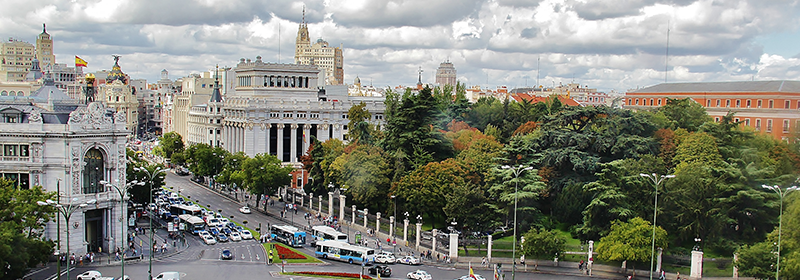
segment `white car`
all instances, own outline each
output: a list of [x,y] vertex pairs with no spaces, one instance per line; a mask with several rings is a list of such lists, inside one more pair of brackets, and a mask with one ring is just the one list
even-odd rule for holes
[[94,270],[90,270],[78,275],[77,278],[79,280],[89,280],[96,279],[102,277],[101,273],[98,271]]
[[240,233],[242,239],[244,240],[253,239],[253,236],[251,232],[247,230],[242,230]]
[[469,275],[466,275],[461,277],[455,280],[486,280],[484,277],[478,274],[473,274],[474,278]]
[[218,218],[219,222],[218,226],[223,226],[223,227],[227,225],[227,224],[231,222],[226,218]]
[[239,211],[242,213],[246,214],[250,214],[251,212],[250,208],[246,206],[242,206],[244,207],[239,208]]
[[375,263],[394,264],[397,260],[393,254],[389,253],[381,253],[375,256]]
[[222,225],[219,219],[213,218],[212,219],[208,219],[206,223],[208,227],[217,227],[221,225]]
[[242,239],[241,235],[237,232],[232,232],[229,237],[231,241],[237,242],[235,241],[241,241]]
[[215,238],[209,235],[205,235],[202,237],[205,243],[205,244],[210,245],[216,244],[217,242]]
[[407,278],[417,280],[430,280],[432,279],[431,275],[427,272],[423,270],[418,270],[410,272],[407,274]]
[[403,257],[396,261],[402,264],[413,265],[418,265],[421,263],[419,259],[413,256],[409,255]]

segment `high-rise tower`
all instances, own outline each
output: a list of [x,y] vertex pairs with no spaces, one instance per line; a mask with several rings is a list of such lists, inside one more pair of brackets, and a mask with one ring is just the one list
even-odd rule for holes
[[303,19],[299,27],[296,40],[295,59],[295,64],[310,65],[316,65],[324,74],[324,84],[331,85],[336,85],[343,84],[343,80],[344,76],[343,69],[344,64],[342,46],[338,47],[330,47],[327,41],[320,38],[312,45],[310,40],[307,23],[305,21],[305,9],[303,9]]
[[453,65],[449,60],[441,63],[436,72],[435,82],[441,86],[448,84],[455,87],[456,83],[457,74],[456,76],[456,70]]
[[43,29],[42,33],[38,35],[36,42],[36,56],[40,63],[40,67],[43,69],[52,69],[52,66],[56,63],[55,56],[53,52],[53,42],[51,36],[46,31],[46,26],[47,25],[43,24]]

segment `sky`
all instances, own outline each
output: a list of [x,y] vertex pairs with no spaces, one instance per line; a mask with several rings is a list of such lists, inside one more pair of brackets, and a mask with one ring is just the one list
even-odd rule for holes
[[358,75],[363,83],[381,87],[416,84],[421,66],[423,83],[433,83],[436,70],[440,63],[448,60],[454,64],[460,81],[468,86],[513,88],[540,85],[547,87],[572,82],[607,92],[621,92],[666,82],[707,82],[753,80],[800,80],[800,0],[392,0],[311,0],[305,1],[255,0],[0,0],[0,39],[12,38],[34,43],[45,22],[53,40],[57,62],[73,66],[75,54],[88,62],[87,73],[112,68],[112,54],[121,55],[121,69],[133,78],[142,78],[153,84],[165,68],[173,79],[213,69],[215,65],[234,67],[240,58],[262,57],[267,62],[293,63],[295,40],[304,9],[312,41],[322,38],[332,46],[343,46],[345,82],[350,84]]

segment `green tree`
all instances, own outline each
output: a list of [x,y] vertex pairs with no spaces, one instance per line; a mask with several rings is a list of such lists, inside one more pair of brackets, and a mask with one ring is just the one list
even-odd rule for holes
[[310,183],[304,185],[304,190],[306,193],[319,195],[327,191],[325,183],[326,182],[325,175],[322,164],[326,153],[323,144],[315,136],[311,135],[311,138],[308,155],[311,162],[311,166],[306,166],[307,172],[309,172],[309,177],[314,179],[309,182]]
[[351,195],[354,203],[373,209],[384,209],[388,196],[390,186],[391,170],[387,154],[377,146],[352,144],[346,149],[350,152],[341,155],[332,163],[331,168],[336,169],[340,177],[336,182],[338,185],[346,188],[347,193]]
[[531,228],[524,236],[524,241],[521,250],[524,255],[529,258],[534,258],[534,269],[538,271],[538,260],[543,259],[548,259],[561,256],[565,251],[566,238],[560,236],[557,230],[548,230],[536,228]]
[[197,176],[212,176],[221,172],[224,165],[224,159],[231,155],[228,151],[220,147],[213,147],[204,143],[197,144],[193,144],[182,153],[186,158],[186,163],[190,171]]
[[402,180],[393,187],[393,193],[416,206],[409,210],[412,216],[421,215],[426,215],[435,226],[437,221],[444,222],[446,218],[443,208],[447,203],[447,199],[456,187],[465,184],[464,178],[466,173],[455,159],[448,159],[441,162],[432,162],[424,166],[413,171],[402,178]]
[[[259,154],[252,158],[246,158],[238,170],[234,171],[232,175],[234,181],[241,182],[241,188],[248,190],[251,194],[260,195],[262,194],[269,195],[276,193],[281,186],[289,185],[291,182],[291,178],[289,175],[294,169],[289,166],[283,166],[281,161],[275,155]],[[259,207],[259,200],[257,200],[256,207]]]
[[678,99],[667,98],[667,103],[663,106],[658,108],[657,113],[663,115],[669,120],[668,124],[670,129],[675,130],[679,128],[683,128],[691,132],[697,131],[703,124],[711,120],[703,106],[690,98]]
[[[162,188],[165,184],[164,173],[160,176],[155,176],[152,182],[145,171],[141,169],[145,169],[152,173],[159,169],[164,168],[164,166],[159,164],[154,164],[144,161],[137,162],[132,162],[126,165],[126,180],[129,182],[135,180],[146,183],[143,185],[135,185],[130,188],[129,192],[131,200],[137,203],[146,204],[150,202],[150,193],[154,190]],[[125,186],[122,185],[116,185],[121,188]],[[138,172],[135,168],[140,168]]]
[[27,272],[41,264],[46,263],[53,252],[55,243],[50,240],[43,240],[42,235],[45,223],[53,219],[56,211],[54,207],[37,205],[37,201],[56,200],[56,193],[46,193],[41,186],[34,186],[29,189],[19,189],[14,181],[0,178],[0,274],[2,279],[21,279]]
[[178,153],[182,153],[184,149],[184,143],[181,135],[176,132],[168,132],[159,137],[159,145],[163,154],[163,158],[171,159],[174,154]]
[[360,102],[360,103],[350,108],[348,112],[348,117],[349,121],[348,126],[349,128],[347,137],[353,142],[361,144],[370,144],[372,141],[371,137],[373,129],[369,122],[371,119],[371,113],[365,109],[366,105],[364,102]]
[[[617,220],[612,223],[611,230],[607,236],[601,238],[596,248],[599,260],[614,261],[625,261],[642,262],[649,261],[653,252],[651,247],[653,228],[651,224],[640,217],[636,217],[624,222]],[[655,247],[667,248],[667,232],[660,227],[656,227],[655,234]],[[632,269],[635,266],[631,264]]]
[[749,277],[753,277],[757,279],[774,279],[775,273],[776,254],[774,253],[775,247],[771,242],[760,242],[753,245],[744,245],[737,251],[738,259],[734,264],[738,269],[740,276]]

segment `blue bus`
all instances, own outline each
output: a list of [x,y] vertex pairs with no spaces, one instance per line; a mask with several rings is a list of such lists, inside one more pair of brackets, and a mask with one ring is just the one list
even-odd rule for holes
[[350,244],[343,242],[331,240],[324,240],[322,241],[317,241],[316,244],[315,253],[316,257],[324,259],[332,259],[350,263],[351,264],[355,263],[364,264],[374,263],[375,253],[375,249]]
[[297,229],[297,228],[293,226],[283,225],[270,225],[270,238],[290,246],[295,247],[303,247],[306,243],[306,233]]

